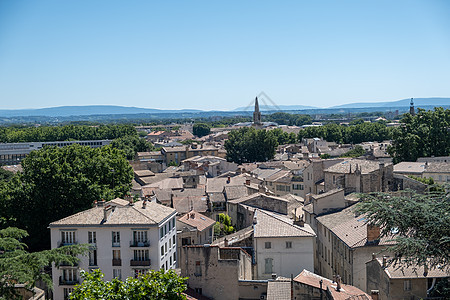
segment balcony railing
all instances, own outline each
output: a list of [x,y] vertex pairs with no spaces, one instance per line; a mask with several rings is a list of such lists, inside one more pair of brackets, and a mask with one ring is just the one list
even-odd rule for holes
[[71,245],[75,245],[77,244],[76,240],[75,242],[60,242],[62,241],[58,242],[58,247],[66,246]]
[[130,247],[148,247],[150,246],[150,242],[148,241],[130,241]]
[[122,259],[112,259],[112,265],[115,266],[120,266],[122,265],[121,260]]
[[134,259],[130,260],[130,266],[149,266],[151,265],[151,261],[150,259],[146,260],[132,260]]
[[79,280],[77,279],[70,279],[72,280],[64,279],[61,275],[59,278],[59,284],[62,285],[74,285],[79,284]]

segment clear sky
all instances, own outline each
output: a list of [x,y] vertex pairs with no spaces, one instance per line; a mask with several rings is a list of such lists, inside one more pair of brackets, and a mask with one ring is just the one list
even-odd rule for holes
[[390,101],[413,97],[450,97],[450,0],[329,1],[194,1],[151,1],[79,0],[65,1],[0,0],[0,109],[50,107],[54,106],[103,104],[170,109],[191,108],[209,110],[226,110],[247,105],[263,90],[279,105],[307,105],[326,107],[352,102]]

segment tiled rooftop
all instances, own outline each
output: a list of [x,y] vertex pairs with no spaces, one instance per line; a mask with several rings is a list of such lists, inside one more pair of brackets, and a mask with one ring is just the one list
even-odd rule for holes
[[[147,202],[145,208],[143,208],[143,201],[135,202],[133,206],[120,204],[126,204],[116,199],[106,203],[104,207],[95,207],[78,213],[54,222],[50,223],[50,227],[73,226],[105,226],[128,225],[153,225],[161,222],[175,212],[175,210],[171,208],[155,203]],[[106,221],[104,218],[104,210],[107,205],[111,205],[113,207],[108,212]]]
[[180,222],[196,228],[198,229],[196,230],[202,231],[214,224],[216,224],[214,220],[203,215],[195,211],[190,211],[183,216],[178,219]]
[[[324,170],[324,172],[339,173],[350,173],[350,170],[355,173],[356,169],[360,169],[362,174],[367,174],[379,169],[380,165],[380,162],[376,161],[372,161],[359,159],[349,159],[335,164],[331,166]],[[384,165],[389,165],[390,163],[386,164]]]
[[269,213],[259,209],[255,211],[256,224],[254,226],[254,238],[265,237],[312,237],[316,236],[314,232],[308,224],[306,224],[302,227],[293,224],[292,220],[281,216]]

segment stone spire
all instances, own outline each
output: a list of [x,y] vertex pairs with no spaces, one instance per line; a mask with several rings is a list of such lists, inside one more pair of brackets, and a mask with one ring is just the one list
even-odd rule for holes
[[413,117],[415,114],[415,110],[414,105],[413,98],[411,98],[410,105],[410,113]]
[[256,96],[255,101],[255,109],[253,115],[253,125],[256,126],[261,126],[261,112],[259,110],[258,98]]

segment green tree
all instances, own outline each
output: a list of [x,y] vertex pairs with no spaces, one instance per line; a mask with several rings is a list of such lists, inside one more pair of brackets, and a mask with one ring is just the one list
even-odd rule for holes
[[13,227],[9,227],[0,230],[0,299],[22,299],[22,297],[15,292],[14,284],[19,283],[25,284],[28,289],[33,288],[38,280],[43,280],[51,289],[52,283],[50,275],[44,271],[44,267],[51,265],[53,263],[59,264],[63,262],[68,263],[72,265],[78,262],[77,255],[86,253],[87,247],[81,245],[67,246],[39,252],[30,253],[26,251],[26,245],[20,241],[28,235],[26,231]]
[[230,234],[234,232],[235,232],[235,228],[232,225],[232,220],[230,216],[226,214],[222,213],[220,214],[219,215],[219,221],[215,223],[214,228],[214,235],[218,237]]
[[95,300],[99,299],[108,300],[124,299],[135,300],[153,300],[166,299],[171,300],[186,299],[183,293],[186,289],[186,278],[179,277],[172,269],[166,272],[162,270],[158,271],[150,270],[147,274],[134,278],[130,277],[123,281],[116,279],[109,281],[102,281],[103,275],[100,270],[94,270],[90,273],[81,270],[81,275],[83,278],[83,283],[75,287],[70,296],[71,300]]
[[6,181],[6,182],[10,180],[14,175],[14,173],[10,171],[6,170],[2,168],[0,168],[0,181]]
[[362,146],[360,145],[356,145],[353,149],[348,151],[340,156],[343,157],[351,157],[355,158],[364,155],[366,152]]
[[206,135],[210,134],[210,127],[208,124],[202,123],[197,123],[193,125],[193,134],[199,137],[202,137]]
[[112,147],[122,150],[125,154],[128,160],[133,160],[137,152],[145,152],[153,149],[153,145],[145,139],[140,137],[136,135],[127,135],[113,140],[111,144]]
[[10,225],[27,230],[31,235],[25,240],[32,250],[48,249],[50,245],[49,238],[48,224],[52,222],[89,208],[95,200],[104,199],[108,200],[125,195],[130,189],[133,176],[132,169],[122,152],[109,146],[98,148],[92,148],[75,144],[61,148],[53,147],[46,147],[40,150],[31,152],[22,162],[23,172],[16,174],[0,192],[0,216],[8,218]]
[[392,146],[389,150],[389,152],[393,158],[393,162],[396,163],[403,161],[416,161],[418,157],[443,156],[449,155],[450,151],[450,109],[445,109],[438,107],[433,110],[427,111],[419,108],[417,113],[414,117],[407,112],[401,120],[402,126],[395,128],[392,133],[393,137]]
[[431,268],[438,267],[450,269],[450,195],[447,188],[447,192],[439,192],[423,194],[419,194],[413,191],[405,191],[397,196],[385,193],[368,194],[362,195],[362,200],[358,205],[358,211],[365,214],[368,224],[381,227],[381,238],[386,237],[394,240],[395,244],[386,249],[395,254],[394,263],[404,262],[409,266],[419,265]]
[[257,130],[252,127],[245,127],[238,130],[231,131],[228,136],[228,139],[225,143],[225,148],[227,152],[227,160],[232,161],[239,164],[258,161],[263,162],[272,159],[275,155],[275,150],[278,145],[277,139],[271,131],[261,130]]

